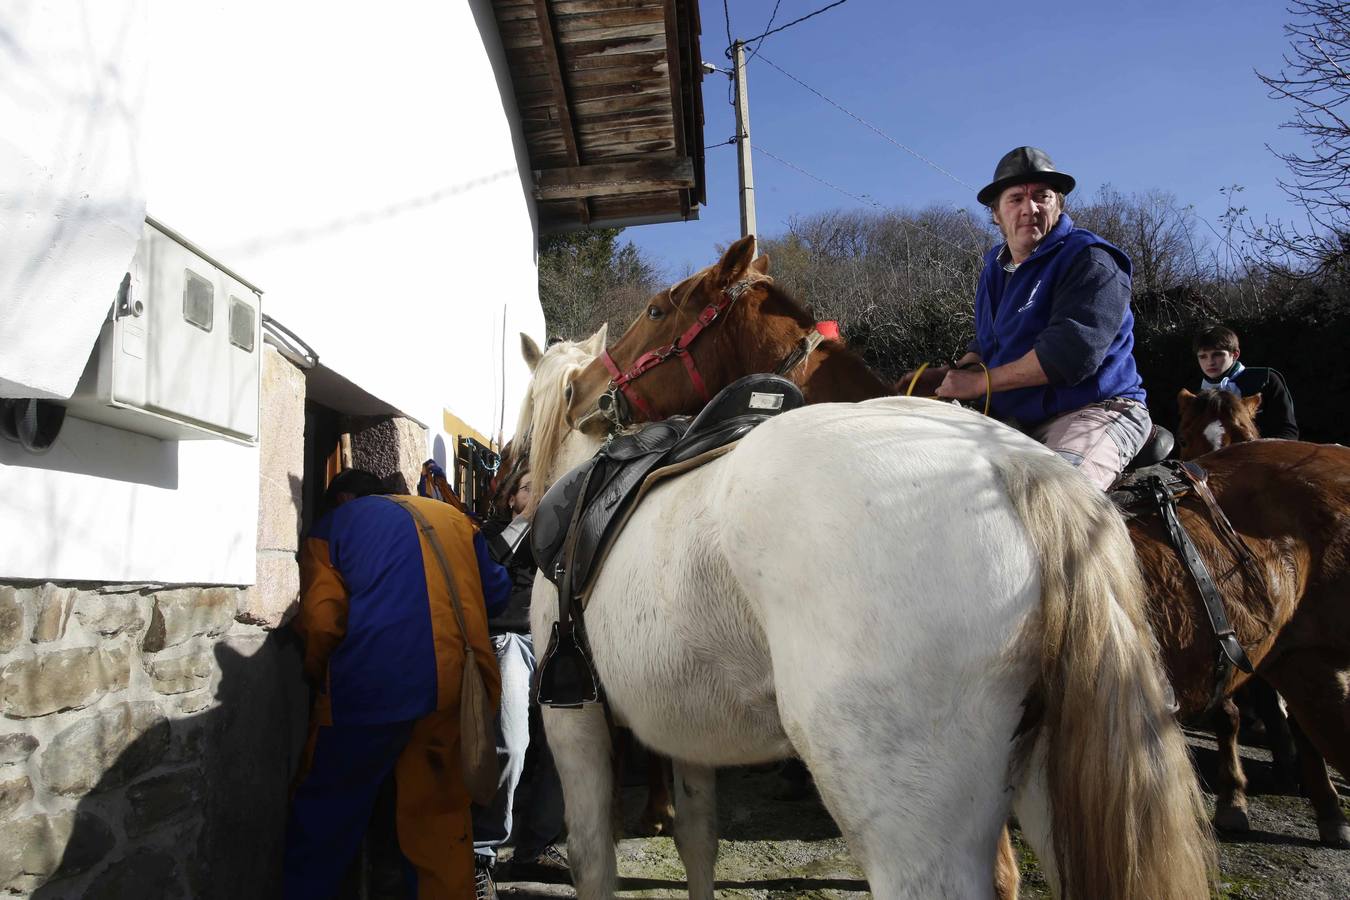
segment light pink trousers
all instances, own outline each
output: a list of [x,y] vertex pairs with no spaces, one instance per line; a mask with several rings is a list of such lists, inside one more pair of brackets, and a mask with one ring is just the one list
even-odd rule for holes
[[1101,489],[1106,491],[1143,446],[1153,428],[1146,405],[1132,399],[1114,398],[1067,412],[1027,430],[1030,436],[1053,449]]

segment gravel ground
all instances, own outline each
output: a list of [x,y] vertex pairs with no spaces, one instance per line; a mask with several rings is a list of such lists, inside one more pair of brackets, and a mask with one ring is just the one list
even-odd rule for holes
[[[867,885],[828,814],[815,799],[792,801],[774,799],[783,785],[772,771],[734,769],[719,774],[719,814],[722,839],[717,867],[718,898],[857,898],[869,896]],[[1261,748],[1243,747],[1244,764],[1249,778],[1250,834],[1221,837],[1219,897],[1246,900],[1293,897],[1302,900],[1341,900],[1350,896],[1350,852],[1320,847],[1310,805],[1303,798],[1268,793],[1270,754]],[[682,867],[672,841],[668,837],[623,839],[617,848],[621,880],[617,896],[628,898],[687,898]],[[570,884],[511,881],[509,866],[504,866],[498,887],[503,898],[573,897]],[[1034,855],[1018,842],[1023,864],[1023,898],[1050,897]],[[1195,731],[1187,733],[1204,784],[1217,759],[1213,736]],[[625,821],[631,827],[636,822],[643,796],[641,787],[624,789]],[[1345,781],[1333,778],[1344,797],[1348,793]],[[1213,794],[1205,794],[1212,812]]]

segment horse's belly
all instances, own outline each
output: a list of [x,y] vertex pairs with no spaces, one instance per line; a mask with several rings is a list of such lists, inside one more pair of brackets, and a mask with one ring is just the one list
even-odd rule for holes
[[596,581],[587,611],[587,626],[596,666],[615,716],[649,746],[678,759],[709,765],[734,765],[782,758],[792,753],[779,717],[768,650],[760,625],[752,617],[724,565],[711,555],[707,541],[680,539],[687,529],[674,521],[690,508],[679,496],[688,483],[678,481],[657,489],[630,521]]

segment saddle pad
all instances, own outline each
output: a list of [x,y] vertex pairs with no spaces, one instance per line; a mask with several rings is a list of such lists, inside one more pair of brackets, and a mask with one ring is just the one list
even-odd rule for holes
[[[538,566],[553,583],[561,587],[564,564],[572,566],[572,588],[578,595],[593,579],[604,549],[617,535],[640,496],[647,478],[657,467],[678,465],[681,472],[716,456],[711,452],[733,444],[763,421],[804,404],[800,390],[788,380],[772,375],[751,375],[724,388],[692,422],[682,417],[646,425],[638,432],[615,436],[592,459],[568,473],[550,488],[539,503],[532,530],[532,545]],[[571,560],[561,559],[574,518],[578,532]]]

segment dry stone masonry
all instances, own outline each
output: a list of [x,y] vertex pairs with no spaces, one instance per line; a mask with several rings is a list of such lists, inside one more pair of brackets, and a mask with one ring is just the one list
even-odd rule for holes
[[288,636],[237,620],[247,588],[136,585],[104,586],[48,584],[0,585],[0,897],[265,897],[275,894],[287,785],[303,736],[305,704],[296,649]]

